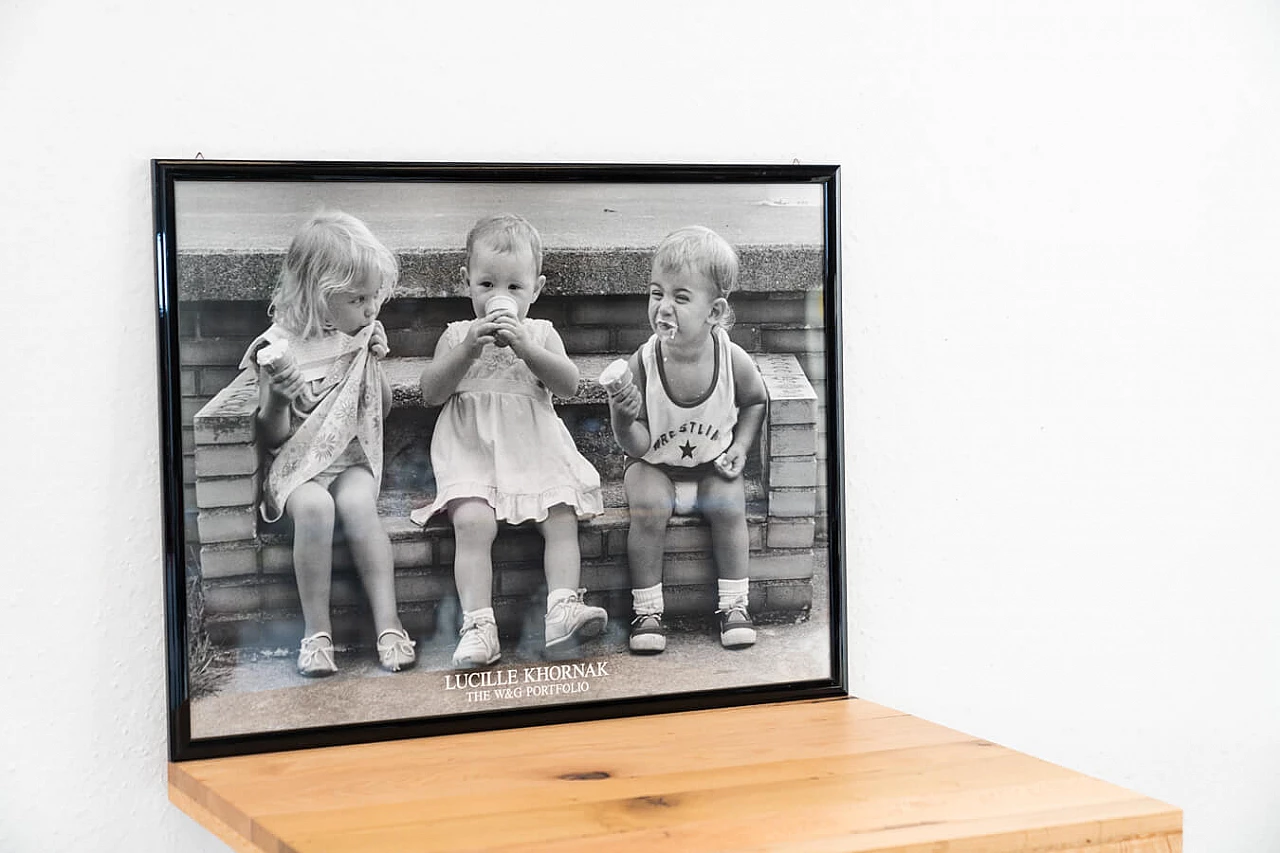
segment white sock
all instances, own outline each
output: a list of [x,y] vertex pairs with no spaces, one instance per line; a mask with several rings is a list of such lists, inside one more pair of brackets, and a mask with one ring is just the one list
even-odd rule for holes
[[719,597],[718,610],[727,610],[737,604],[746,605],[748,600],[749,586],[749,578],[731,579],[719,578],[718,583],[718,591]]
[[547,610],[548,612],[557,604],[569,598],[574,597],[577,593],[577,589],[563,588],[557,588],[549,592],[547,598]]
[[662,615],[664,611],[664,604],[662,583],[660,582],[648,588],[632,589],[633,609],[636,615]]
[[464,611],[464,625],[469,619],[471,623],[477,623],[483,621],[487,621],[492,623],[496,623],[493,609],[491,606],[470,611]]

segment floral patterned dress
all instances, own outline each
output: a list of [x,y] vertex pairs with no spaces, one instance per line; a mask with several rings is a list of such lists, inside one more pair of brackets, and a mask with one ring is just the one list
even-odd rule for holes
[[306,384],[303,394],[290,405],[291,435],[283,444],[273,450],[263,482],[260,509],[264,521],[272,522],[280,519],[289,496],[300,485],[313,479],[327,488],[346,469],[360,464],[370,469],[379,488],[381,483],[383,422],[381,406],[381,368],[367,348],[376,323],[351,336],[336,331],[306,339],[298,338],[275,324],[251,343],[240,366],[256,370],[255,353],[264,346],[286,340]]

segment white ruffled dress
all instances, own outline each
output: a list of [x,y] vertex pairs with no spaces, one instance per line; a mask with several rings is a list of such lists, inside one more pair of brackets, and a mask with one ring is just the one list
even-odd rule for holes
[[[603,513],[599,474],[578,450],[568,430],[553,408],[551,392],[509,348],[488,344],[469,369],[453,394],[444,404],[432,437],[431,456],[437,490],[433,503],[410,514],[413,521],[422,525],[451,501],[469,497],[483,498],[493,507],[498,520],[513,523],[545,520],[551,507],[561,503],[573,507],[581,520]],[[553,328],[548,320],[525,319],[524,324],[534,342],[543,346]],[[454,347],[463,340],[472,321],[451,322],[444,333],[444,343]]]

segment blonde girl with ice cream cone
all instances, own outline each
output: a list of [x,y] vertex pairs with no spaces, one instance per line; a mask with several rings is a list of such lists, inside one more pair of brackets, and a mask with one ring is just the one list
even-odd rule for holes
[[396,672],[415,663],[414,645],[400,622],[395,594],[392,548],[375,506],[381,483],[383,424],[391,403],[391,391],[378,360],[388,353],[386,333],[376,318],[383,303],[391,294],[398,277],[398,260],[359,219],[340,212],[325,212],[310,219],[296,233],[287,252],[269,310],[274,324],[251,344],[240,367],[256,369],[259,389],[257,435],[271,456],[262,487],[261,513],[268,522],[288,516],[293,530],[293,562],[305,627],[296,667],[303,676],[327,676],[337,671],[331,623],[330,600],[335,522],[341,522],[346,541],[368,597],[376,629],[376,648],[382,668]]
[[463,615],[459,641],[451,661],[456,669],[469,669],[493,665],[502,655],[492,604],[492,549],[499,522],[535,524],[544,538],[544,567],[548,592],[544,642],[548,651],[569,649],[603,631],[608,620],[604,609],[587,604],[579,587],[581,566],[577,521],[603,513],[599,474],[577,449],[568,430],[553,408],[552,393],[570,397],[577,392],[579,373],[550,321],[526,316],[544,287],[542,241],[536,229],[521,216],[506,214],[479,220],[468,234],[461,280],[476,317],[451,323],[440,338],[432,360],[420,378],[425,403],[443,406],[432,437],[431,457],[436,483],[435,502],[410,515],[420,525],[438,512],[447,512],[455,532],[454,574]]
[[762,378],[750,355],[730,341],[726,329],[732,313],[727,299],[737,283],[738,259],[735,250],[719,235],[706,227],[692,226],[672,232],[660,244],[653,259],[649,284],[648,319],[654,334],[627,360],[626,369],[606,377],[613,434],[628,458],[623,480],[630,514],[627,548],[631,576],[634,617],[629,640],[630,651],[641,655],[662,652],[666,646],[662,573],[667,524],[673,514],[701,513],[709,525],[718,577],[718,609],[720,641],[727,649],[754,645],[757,636],[748,610],[748,541],[743,473],[746,456],[762,425],[767,398]]

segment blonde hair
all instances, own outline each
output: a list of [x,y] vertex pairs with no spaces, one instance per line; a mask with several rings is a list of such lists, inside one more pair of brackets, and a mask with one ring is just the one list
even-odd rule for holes
[[516,214],[505,213],[482,218],[475,223],[467,234],[466,243],[466,265],[470,267],[474,248],[481,240],[496,251],[504,254],[513,252],[521,245],[528,245],[533,258],[535,276],[541,275],[543,259],[543,246],[541,238],[536,228],[523,217]]
[[268,311],[269,316],[278,324],[293,334],[303,338],[319,335],[332,326],[326,301],[327,297],[352,288],[371,277],[377,281],[379,306],[393,295],[400,271],[396,256],[378,240],[361,220],[340,211],[323,211],[313,216],[296,233],[287,252]]
[[[715,231],[702,226],[687,226],[669,233],[662,241],[655,252],[652,264],[654,269],[670,272],[692,270],[702,274],[710,280],[717,289],[719,298],[727,299],[737,286],[739,267],[738,255],[733,247]],[[721,327],[729,328],[733,321],[732,308],[728,306],[720,322]]]

